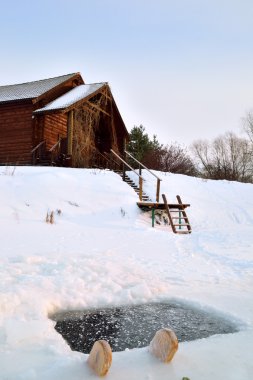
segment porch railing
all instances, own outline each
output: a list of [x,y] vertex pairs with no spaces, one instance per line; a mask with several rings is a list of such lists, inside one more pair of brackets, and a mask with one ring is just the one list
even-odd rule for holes
[[62,140],[60,137],[59,139],[49,150],[51,164],[52,166],[54,162],[58,159],[61,152],[61,140]]
[[38,144],[31,150],[32,160],[32,164],[35,165],[40,161],[45,151],[45,145],[46,141],[44,140]]

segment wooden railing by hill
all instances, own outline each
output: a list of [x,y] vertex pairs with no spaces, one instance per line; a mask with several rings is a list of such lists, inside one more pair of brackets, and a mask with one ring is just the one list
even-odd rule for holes
[[142,169],[145,169],[149,173],[156,178],[156,202],[159,202],[160,192],[160,183],[162,180],[155,174],[143,164],[139,161],[132,155],[127,151],[125,150],[126,155],[128,156],[133,160],[139,165],[139,174],[142,175]]
[[[115,151],[111,149],[111,153],[120,161],[119,168],[122,167],[122,177],[123,181],[126,181],[126,168],[130,169],[139,179],[139,187],[138,191],[139,195],[139,199],[142,200],[143,194],[143,184],[144,180],[142,176],[130,165],[118,154]],[[114,160],[114,162],[118,162],[116,161]]]

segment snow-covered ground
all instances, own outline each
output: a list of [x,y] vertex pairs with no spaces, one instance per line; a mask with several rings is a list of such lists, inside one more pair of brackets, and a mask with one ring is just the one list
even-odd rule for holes
[[[253,379],[253,185],[222,181],[206,181],[181,175],[157,173],[162,179],[162,190],[170,202],[174,202],[176,194],[180,194],[184,202],[191,204],[188,214],[193,230],[192,235],[174,235],[167,226],[152,228],[148,216],[144,217],[136,205],[137,197],[134,191],[115,174],[108,171],[56,168],[23,167],[11,168],[0,167],[0,230],[1,244],[0,267],[0,380],[72,380],[95,379],[94,375],[86,364],[87,355],[72,351],[54,328],[54,323],[49,317],[54,311],[126,304],[133,304],[177,298],[225,315],[238,323],[241,328],[239,333],[215,336],[191,342],[180,343],[178,352],[171,363],[165,365],[152,357],[147,348],[129,350],[113,354],[113,364],[107,376],[109,380],[168,380],[181,380],[184,375],[193,380],[244,380]],[[51,225],[45,222],[47,212],[54,211],[55,223]],[[145,190],[151,195],[155,188],[145,181]]]

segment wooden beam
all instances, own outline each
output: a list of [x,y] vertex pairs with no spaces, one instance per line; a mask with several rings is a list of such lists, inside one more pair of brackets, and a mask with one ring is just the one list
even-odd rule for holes
[[112,145],[118,148],[117,134],[115,124],[114,112],[113,111],[112,103],[110,104],[111,116],[111,126],[112,136],[112,140],[113,144]]
[[98,105],[91,103],[93,102],[87,101],[86,103],[95,108],[101,112],[105,114],[110,117],[111,117],[111,115],[105,111],[100,107]]
[[88,106],[87,105],[83,105],[82,108],[84,108],[88,111],[92,113],[96,113],[96,111],[92,109]]
[[[151,209],[151,208],[162,209],[166,209],[164,203],[150,202],[137,202],[137,205],[140,207],[147,207]],[[178,208],[177,213],[179,209],[180,211],[188,207],[190,207],[190,204],[184,204],[180,205],[180,204],[175,203],[173,204],[168,204],[169,209],[171,209]]]
[[160,190],[160,185],[161,179],[157,178],[157,182],[156,197],[156,202],[160,203],[159,202]]
[[106,91],[106,88],[105,91],[101,91],[101,94],[107,98],[107,99],[111,101],[112,100],[111,96],[108,95]]
[[166,209],[170,224],[172,229],[174,233],[177,233],[175,226],[174,226],[172,218],[170,213],[169,208],[165,194],[162,194],[163,202],[164,200],[165,209]]
[[[186,225],[187,228],[190,233],[191,231],[191,227],[189,221],[189,220],[185,211],[183,207],[181,211],[182,212],[184,221],[185,221]],[[178,194],[176,197],[178,201],[178,203],[182,206],[183,204],[180,196]]]

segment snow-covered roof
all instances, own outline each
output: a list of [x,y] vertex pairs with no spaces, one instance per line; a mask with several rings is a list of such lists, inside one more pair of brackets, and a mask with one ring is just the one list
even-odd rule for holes
[[105,85],[107,83],[94,83],[92,84],[86,84],[80,85],[72,89],[63,95],[59,97],[53,101],[49,103],[44,107],[33,112],[35,113],[42,113],[55,110],[61,110],[66,108],[88,97],[97,91]]
[[17,100],[34,99],[50,90],[58,85],[75,76],[80,73],[73,73],[57,77],[41,80],[30,82],[19,84],[0,86],[0,103]]

